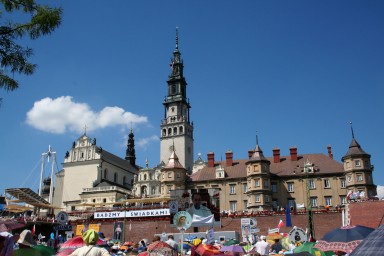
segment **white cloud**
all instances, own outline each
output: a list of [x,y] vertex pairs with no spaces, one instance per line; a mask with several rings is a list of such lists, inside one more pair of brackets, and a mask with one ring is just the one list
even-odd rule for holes
[[384,199],[384,186],[378,185],[377,188],[377,195],[379,199]]
[[148,120],[146,116],[142,116],[126,111],[118,106],[110,107],[106,107],[99,112],[94,111],[85,103],[80,103],[73,101],[71,96],[63,96],[53,99],[48,97],[34,103],[32,109],[28,111],[26,120],[27,124],[39,130],[52,133],[59,134],[65,133],[67,131],[71,131],[79,133],[83,131],[85,125],[93,130],[102,129],[108,127],[123,126],[128,128],[140,124],[147,124]]
[[155,135],[153,135],[153,136],[145,138],[138,139],[137,143],[136,144],[141,148],[146,149],[148,145],[149,144],[153,141],[158,141],[159,139],[159,137]]

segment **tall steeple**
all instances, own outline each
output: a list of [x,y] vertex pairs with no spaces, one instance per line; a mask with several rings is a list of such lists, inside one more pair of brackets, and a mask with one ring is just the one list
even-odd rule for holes
[[132,166],[136,166],[135,161],[136,160],[135,153],[134,136],[132,128],[128,136],[127,147],[126,153],[125,160],[128,160],[131,164]]
[[164,116],[160,126],[161,130],[160,147],[160,162],[168,162],[169,157],[172,152],[176,151],[181,164],[190,172],[192,171],[193,161],[193,124],[190,120],[190,104],[187,98],[187,83],[184,77],[183,72],[184,67],[179,48],[179,39],[178,30],[176,27],[176,44],[170,64],[171,72],[167,79],[168,89],[168,93],[163,102],[164,110]]

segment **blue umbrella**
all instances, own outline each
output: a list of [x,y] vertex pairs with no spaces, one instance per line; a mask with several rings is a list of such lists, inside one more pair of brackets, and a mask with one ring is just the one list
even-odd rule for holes
[[381,226],[368,235],[353,251],[350,255],[351,256],[365,256],[378,255],[381,251],[382,253],[384,242],[384,225],[381,225]]
[[323,238],[320,240],[323,240],[329,242],[349,242],[358,240],[362,240],[370,234],[375,229],[367,227],[358,225],[354,226],[347,226],[335,229],[325,234]]
[[320,240],[312,248],[317,248],[323,251],[342,251],[348,253],[352,252],[359,244],[365,238],[375,229],[371,228],[357,225],[358,226],[347,226],[335,229],[329,232]]

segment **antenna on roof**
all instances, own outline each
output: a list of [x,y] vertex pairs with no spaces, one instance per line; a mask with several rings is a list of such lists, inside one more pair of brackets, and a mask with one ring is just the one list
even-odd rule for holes
[[258,145],[259,144],[258,139],[258,133],[257,135],[258,131],[256,131],[256,145]]
[[352,123],[350,120],[350,124],[352,135],[353,140],[354,138],[354,133]]

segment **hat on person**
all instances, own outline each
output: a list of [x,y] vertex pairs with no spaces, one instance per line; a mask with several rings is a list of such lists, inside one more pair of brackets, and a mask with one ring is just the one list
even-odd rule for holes
[[263,235],[261,236],[260,237],[261,240],[265,240],[266,238],[267,237]]
[[95,230],[91,229],[90,229],[83,233],[82,238],[86,245],[95,245],[97,242],[99,237],[97,232]]
[[23,245],[27,246],[32,247],[36,245],[36,243],[33,238],[31,231],[26,229],[27,230],[22,231],[18,240],[17,243]]

